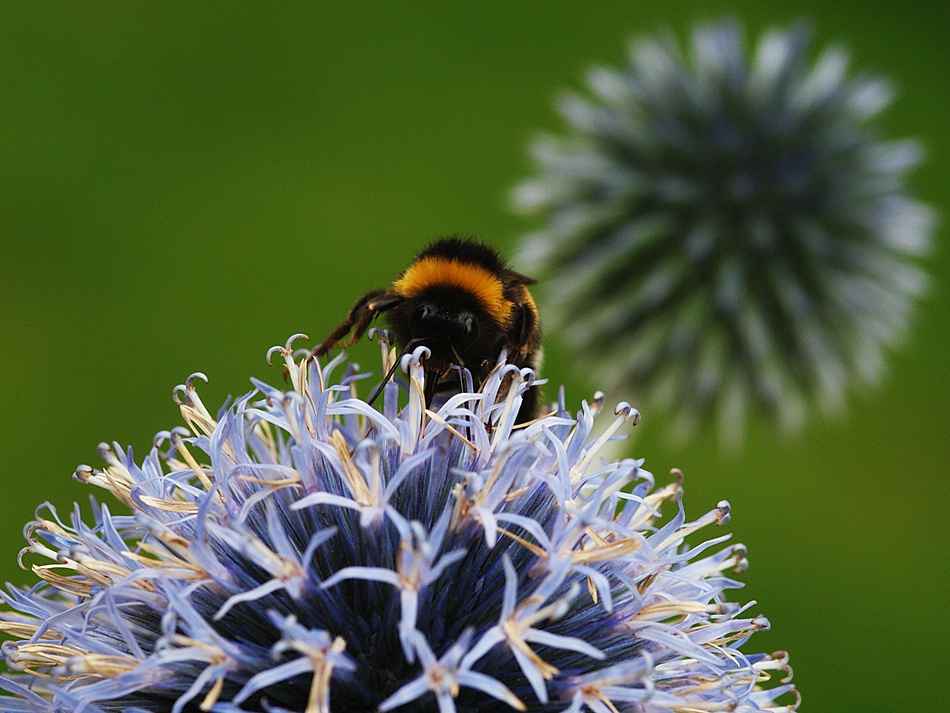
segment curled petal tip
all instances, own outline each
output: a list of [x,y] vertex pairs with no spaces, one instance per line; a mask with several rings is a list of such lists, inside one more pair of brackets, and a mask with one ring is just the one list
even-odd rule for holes
[[82,484],[88,483],[90,478],[95,472],[91,466],[83,464],[80,464],[74,471],[72,477],[73,481]]
[[287,339],[285,343],[285,347],[288,351],[292,351],[294,342],[301,339],[306,341],[310,340],[309,336],[304,333],[296,333]]
[[188,393],[195,391],[194,380],[199,378],[208,384],[208,377],[200,372],[193,372],[186,380],[184,384],[176,385],[173,390],[173,399],[176,404],[183,405],[185,400],[188,398]]
[[209,379],[204,373],[200,372],[194,372],[186,379],[185,386],[188,390],[195,390],[194,382],[197,378],[207,383],[209,383]]
[[597,413],[602,409],[606,399],[606,394],[599,390],[594,393],[593,398],[591,402],[591,410]]
[[[770,658],[777,663],[782,671],[786,674],[781,680],[782,684],[790,683],[793,679],[793,670],[790,665],[789,661],[790,657],[788,651],[780,650],[770,654]],[[798,698],[800,703],[800,694],[796,689],[794,692]]]
[[309,341],[309,336],[303,333],[297,333],[286,339],[284,346],[275,345],[268,349],[265,356],[266,363],[270,366],[274,365],[272,361],[274,353],[278,353],[285,358],[291,357],[294,353],[293,343],[300,339]]
[[373,327],[368,332],[368,336],[371,341],[379,341],[380,343],[391,344],[392,342],[392,333],[386,329],[377,327]]
[[627,402],[624,401],[617,404],[614,411],[615,415],[623,417],[626,420],[632,420],[635,427],[640,422],[640,414],[638,410],[634,408]]
[[731,506],[729,502],[724,499],[717,504],[717,525],[723,525],[729,522],[731,515]]
[[403,354],[400,363],[403,371],[408,371],[410,366],[418,366],[422,364],[424,360],[428,358],[431,354],[431,350],[425,346],[418,346],[410,353]]
[[266,362],[269,366],[273,366],[272,358],[275,353],[286,353],[286,347],[276,346],[271,346],[267,351],[265,357]]

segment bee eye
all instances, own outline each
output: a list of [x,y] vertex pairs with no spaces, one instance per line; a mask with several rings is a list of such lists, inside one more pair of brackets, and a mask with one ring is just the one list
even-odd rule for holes
[[427,323],[432,317],[435,311],[431,304],[425,303],[417,306],[413,311],[410,317],[410,331],[413,336],[417,338],[425,335]]
[[474,315],[467,311],[462,311],[453,314],[450,320],[445,323],[445,332],[456,349],[462,350],[471,348],[477,339],[478,331],[478,325]]
[[466,315],[462,321],[464,332],[464,343],[468,345],[472,344],[477,339],[478,333],[478,327],[476,321],[472,315]]

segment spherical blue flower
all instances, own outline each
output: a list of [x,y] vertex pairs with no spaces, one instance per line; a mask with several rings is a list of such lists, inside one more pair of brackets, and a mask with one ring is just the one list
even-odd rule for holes
[[[680,504],[680,478],[658,489],[639,461],[601,462],[597,451],[638,414],[624,403],[600,435],[591,435],[597,402],[570,418],[560,403],[556,412],[516,429],[514,421],[533,374],[500,364],[482,389],[452,395],[434,411],[425,407],[421,350],[403,358],[408,383],[386,385],[380,411],[356,396],[359,376],[350,370],[337,380],[342,356],[323,368],[309,354],[294,355],[290,343],[280,350],[292,388],[286,392],[255,380],[255,390],[212,417],[189,380],[177,393],[186,427],[162,433],[141,463],[126,449],[102,446],[105,468],[80,467],[76,478],[112,492],[120,507],[94,500],[91,525],[75,510],[67,518],[45,505],[28,528],[25,554],[40,582],[29,588],[8,587],[0,617],[7,674],[1,678],[4,711],[216,711],[303,711],[310,713],[361,711],[789,711],[797,707],[796,692],[783,678],[785,656],[744,653],[741,645],[768,622],[723,598],[725,590],[739,586],[726,572],[745,567],[743,547],[686,537],[728,519],[728,503],[691,522]],[[384,360],[397,358],[383,342]]]
[[876,77],[848,76],[846,52],[832,48],[809,62],[809,34],[804,27],[766,33],[748,59],[735,22],[698,27],[685,54],[671,37],[633,42],[627,67],[595,69],[588,78],[589,97],[569,95],[559,107],[570,128],[566,137],[543,137],[533,148],[539,174],[515,189],[516,206],[545,220],[541,230],[522,239],[519,261],[540,283],[540,299],[550,335],[560,332],[574,352],[587,357],[600,385],[672,416],[676,432],[689,433],[704,422],[717,421],[725,441],[739,440],[747,412],[762,414],[793,430],[811,406],[829,415],[841,409],[849,387],[874,384],[881,376],[887,350],[900,342],[926,280],[916,260],[927,252],[934,219],[930,210],[907,194],[903,179],[920,159],[915,143],[880,140],[871,123],[892,98],[887,83]]

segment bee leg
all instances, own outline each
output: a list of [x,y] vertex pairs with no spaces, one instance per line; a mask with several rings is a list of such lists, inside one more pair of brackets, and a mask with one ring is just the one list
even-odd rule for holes
[[350,346],[363,336],[373,319],[380,313],[390,309],[398,303],[400,298],[393,294],[384,290],[375,290],[361,297],[354,305],[343,322],[331,332],[325,340],[313,350],[312,354],[318,357],[324,355],[353,329],[353,335],[344,342],[342,346]]
[[430,408],[437,388],[442,376],[434,370],[425,369],[425,376],[424,393],[426,409]]

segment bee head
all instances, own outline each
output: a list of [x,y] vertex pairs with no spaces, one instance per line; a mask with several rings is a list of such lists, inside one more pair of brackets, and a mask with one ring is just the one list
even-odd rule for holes
[[446,341],[458,352],[468,351],[476,342],[478,337],[478,320],[473,310],[426,300],[422,301],[413,308],[409,321],[411,340],[417,340],[433,348],[441,342]]

